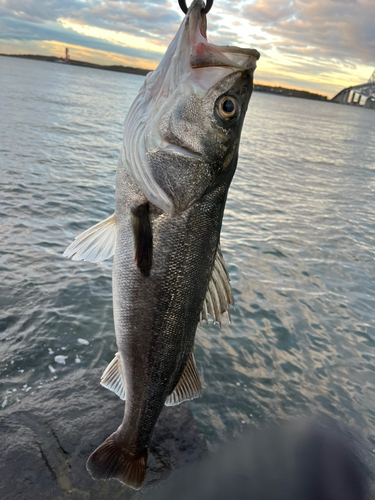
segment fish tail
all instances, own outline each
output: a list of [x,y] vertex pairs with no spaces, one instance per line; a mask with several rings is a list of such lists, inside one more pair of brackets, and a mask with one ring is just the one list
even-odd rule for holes
[[86,467],[93,478],[97,480],[102,479],[109,479],[114,478],[135,489],[140,489],[144,480],[147,460],[147,451],[144,455],[136,458],[126,451],[122,443],[114,433],[103,442],[90,456],[87,462]]

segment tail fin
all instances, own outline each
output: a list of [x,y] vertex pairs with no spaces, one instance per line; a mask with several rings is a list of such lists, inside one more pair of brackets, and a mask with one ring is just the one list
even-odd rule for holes
[[86,467],[93,479],[109,479],[114,478],[135,489],[140,489],[144,480],[147,460],[147,453],[139,458],[135,458],[125,451],[121,443],[119,443],[115,432],[100,446],[91,454],[87,462]]

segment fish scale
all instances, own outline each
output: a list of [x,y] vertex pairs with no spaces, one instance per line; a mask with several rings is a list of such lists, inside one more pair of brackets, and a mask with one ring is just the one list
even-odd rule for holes
[[148,451],[156,422],[164,405],[174,405],[200,396],[202,390],[193,354],[195,333],[200,319],[207,320],[208,313],[221,326],[221,316],[234,302],[228,275],[219,245],[223,214],[229,187],[237,165],[240,133],[252,90],[253,74],[259,54],[253,49],[214,46],[207,41],[203,0],[194,0],[180,28],[157,69],[147,76],[125,120],[124,137],[117,168],[115,214],[83,233],[66,250],[65,255],[76,260],[101,261],[114,255],[113,274],[113,300],[116,337],[118,352],[103,374],[101,384],[126,400],[124,417],[116,431],[90,455],[86,467],[94,479],[115,478],[136,489],[140,488],[145,477]]

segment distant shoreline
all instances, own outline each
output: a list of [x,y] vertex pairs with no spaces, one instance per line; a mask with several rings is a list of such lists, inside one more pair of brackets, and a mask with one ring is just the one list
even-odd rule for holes
[[[258,84],[254,83],[254,91],[264,92],[275,95],[279,95],[289,97],[305,98],[307,99],[323,101],[329,101],[327,96],[307,91],[291,89],[277,86],[271,86]],[[145,76],[152,70],[148,70],[134,67],[130,67],[119,65],[102,65],[71,59],[69,64],[73,66],[79,66],[118,72],[134,74]],[[6,54],[0,53],[0,56],[8,57],[12,57],[49,62],[54,62],[58,61],[58,58],[54,56],[47,56],[27,54]]]
[[[105,70],[121,72],[135,74],[143,76],[147,75],[151,70],[145,70],[140,68],[121,66],[123,65],[102,65],[71,59],[68,64],[72,66],[79,66]],[[5,54],[1,53],[0,56],[22,58],[24,59],[37,60],[48,62],[59,62],[58,58],[54,56],[47,56],[27,54]]]
[[272,86],[262,85],[254,83],[254,91],[270,93],[274,95],[280,95],[288,97],[292,97],[303,98],[314,100],[325,101],[329,102],[331,100],[327,98],[329,97],[323,95],[314,93],[307,91],[291,89],[286,88],[277,86]]

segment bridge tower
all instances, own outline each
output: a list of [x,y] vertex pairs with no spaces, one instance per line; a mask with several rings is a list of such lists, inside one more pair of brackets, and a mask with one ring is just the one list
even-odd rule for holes
[[372,93],[374,93],[375,89],[375,70],[374,70],[370,78],[369,79],[368,83],[372,84]]

